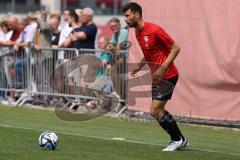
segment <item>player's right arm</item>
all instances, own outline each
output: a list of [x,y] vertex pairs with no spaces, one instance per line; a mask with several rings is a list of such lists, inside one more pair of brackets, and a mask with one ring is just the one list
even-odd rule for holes
[[146,59],[143,57],[136,67],[131,71],[131,75],[134,76],[135,76],[136,73],[139,72],[146,63]]

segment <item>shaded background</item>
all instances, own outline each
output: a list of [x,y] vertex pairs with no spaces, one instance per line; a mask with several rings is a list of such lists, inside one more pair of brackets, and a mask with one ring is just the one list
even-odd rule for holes
[[[181,51],[175,62],[180,72],[180,78],[171,101],[167,105],[167,109],[177,115],[181,115],[190,116],[196,118],[201,118],[225,120],[240,120],[240,12],[239,8],[240,4],[240,0],[167,0],[132,0],[142,5],[143,11],[143,16],[144,20],[156,23],[163,27],[178,44],[181,48]],[[131,28],[129,40],[134,42],[129,54],[130,58],[130,62],[137,62],[142,58],[142,53],[135,38],[135,34]],[[137,98],[137,104],[128,107],[137,110],[149,111],[151,96],[146,98]],[[140,86],[135,90],[149,90],[149,86]],[[142,85],[147,84],[143,80]],[[131,99],[132,97],[127,97]]]

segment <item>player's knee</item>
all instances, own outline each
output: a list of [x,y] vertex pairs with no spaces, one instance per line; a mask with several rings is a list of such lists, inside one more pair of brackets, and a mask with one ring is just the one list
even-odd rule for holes
[[151,116],[156,117],[157,114],[155,113],[157,113],[155,109],[151,107],[150,112]]
[[153,116],[155,118],[160,118],[164,116],[164,108],[158,105],[155,105],[153,104],[150,109],[150,113],[152,117]]
[[150,109],[150,112],[151,116],[155,117],[159,117],[158,116],[161,111],[161,109],[156,106],[152,106]]

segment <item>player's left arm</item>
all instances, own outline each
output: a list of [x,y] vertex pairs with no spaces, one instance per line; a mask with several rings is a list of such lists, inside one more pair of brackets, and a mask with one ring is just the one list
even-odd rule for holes
[[180,48],[174,41],[174,43],[171,47],[170,52],[168,56],[161,66],[159,67],[153,75],[154,80],[155,79],[162,78],[165,74],[169,65],[172,63],[173,63],[173,62],[179,53],[180,52]]
[[172,62],[173,64],[173,62],[176,58],[180,51],[180,48],[176,43],[175,41],[174,43],[171,47],[170,52],[167,58],[162,65],[163,66],[167,68]]

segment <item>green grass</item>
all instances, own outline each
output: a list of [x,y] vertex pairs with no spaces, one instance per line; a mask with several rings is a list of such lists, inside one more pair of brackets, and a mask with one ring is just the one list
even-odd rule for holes
[[[102,117],[85,122],[81,121],[69,122],[58,119],[52,111],[30,109],[24,108],[16,108],[0,106],[0,160],[4,159],[9,160],[42,160],[70,160],[74,159],[85,160],[156,160],[160,159],[183,160],[189,159],[196,160],[240,160],[240,132],[225,128],[207,127],[195,126],[181,123],[180,127],[191,143],[190,149],[169,153],[162,152],[163,146],[168,143],[169,138],[164,131],[158,127],[158,124],[154,122],[140,122],[123,120],[106,117]],[[38,145],[38,136],[45,130],[55,131],[59,138],[59,145],[55,151],[50,151],[42,150]],[[112,139],[116,137],[126,138],[126,141],[116,141]]]

